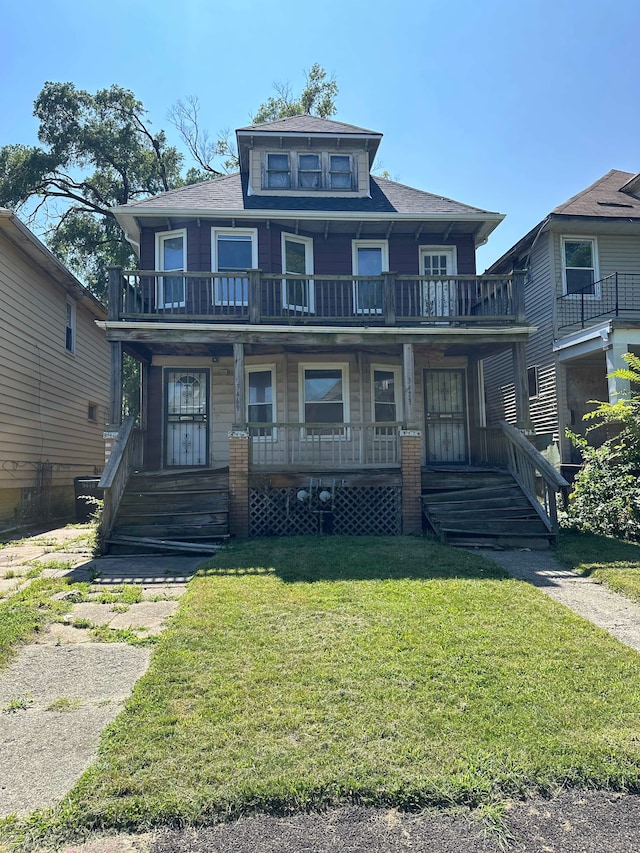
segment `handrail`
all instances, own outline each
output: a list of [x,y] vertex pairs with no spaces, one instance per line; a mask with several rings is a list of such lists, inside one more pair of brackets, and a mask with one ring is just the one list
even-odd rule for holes
[[111,531],[131,471],[141,463],[142,444],[140,430],[135,428],[135,418],[131,416],[125,419],[119,431],[112,450],[99,483],[99,487],[103,490],[103,506],[99,530],[99,539],[103,546]]
[[[506,421],[500,421],[500,426],[507,441],[508,463],[509,470],[552,535],[557,538],[559,527],[558,522],[556,493],[561,492],[566,500],[566,490],[570,485],[527,439],[522,432]],[[537,494],[536,483],[537,479],[541,483],[542,493],[539,500]]]

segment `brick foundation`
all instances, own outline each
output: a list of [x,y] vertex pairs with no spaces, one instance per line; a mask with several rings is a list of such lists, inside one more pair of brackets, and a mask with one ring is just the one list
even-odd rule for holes
[[249,492],[248,488],[249,470],[249,433],[241,430],[236,430],[229,433],[229,529],[231,535],[239,537],[247,537],[249,533]]
[[421,482],[421,452],[422,436],[420,430],[400,430],[401,469],[402,477],[402,530],[404,535],[419,535],[422,531]]

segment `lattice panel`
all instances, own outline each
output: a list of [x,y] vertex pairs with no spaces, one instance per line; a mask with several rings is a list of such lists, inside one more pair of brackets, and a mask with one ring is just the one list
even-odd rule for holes
[[336,489],[332,503],[321,505],[314,494],[308,501],[300,502],[297,498],[298,489],[278,488],[251,489],[249,510],[250,516],[250,536],[310,535],[324,532],[345,535],[399,535],[401,531],[401,491],[399,487],[388,486],[364,487],[343,487]]
[[336,490],[334,501],[333,533],[343,535],[399,535],[401,531],[401,488],[388,486],[370,487],[349,487]]

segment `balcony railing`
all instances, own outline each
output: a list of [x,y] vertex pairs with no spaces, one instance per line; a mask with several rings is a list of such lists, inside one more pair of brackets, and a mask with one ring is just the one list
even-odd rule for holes
[[153,320],[157,321],[327,325],[507,325],[524,321],[524,304],[521,278],[512,276],[476,276],[468,275],[424,277],[385,273],[380,276],[266,274],[259,270],[240,271],[235,274],[201,272],[123,271],[111,269],[109,288],[109,320]]
[[623,273],[617,272],[570,294],[559,297],[557,301],[558,328],[577,326],[584,328],[588,322],[601,318],[614,317],[640,320],[640,273]]
[[250,464],[252,468],[269,467],[315,468],[372,467],[396,467],[400,465],[399,442],[400,424],[395,422],[378,423],[333,423],[311,424],[292,423],[250,424],[248,428],[250,437]]

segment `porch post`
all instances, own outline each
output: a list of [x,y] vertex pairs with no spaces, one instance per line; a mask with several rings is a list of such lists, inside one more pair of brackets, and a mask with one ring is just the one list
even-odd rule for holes
[[421,480],[421,447],[422,439],[421,430],[400,430],[401,473],[402,477],[402,532],[406,535],[419,535],[422,531]]
[[122,341],[110,341],[111,359],[110,386],[110,405],[109,424],[110,428],[118,429],[122,423],[122,409],[123,399],[122,376]]
[[234,370],[234,430],[244,426],[246,417],[245,412],[245,378],[244,343],[233,343]]
[[234,429],[229,434],[229,529],[232,536],[245,537],[249,535],[249,446],[250,438],[247,430]]
[[530,416],[529,397],[527,375],[526,347],[524,342],[516,342],[512,346],[516,416],[516,424],[519,429],[530,432],[534,431]]
[[413,344],[403,344],[403,398],[404,420],[408,426],[415,426],[416,422],[415,389],[415,371],[414,348]]

